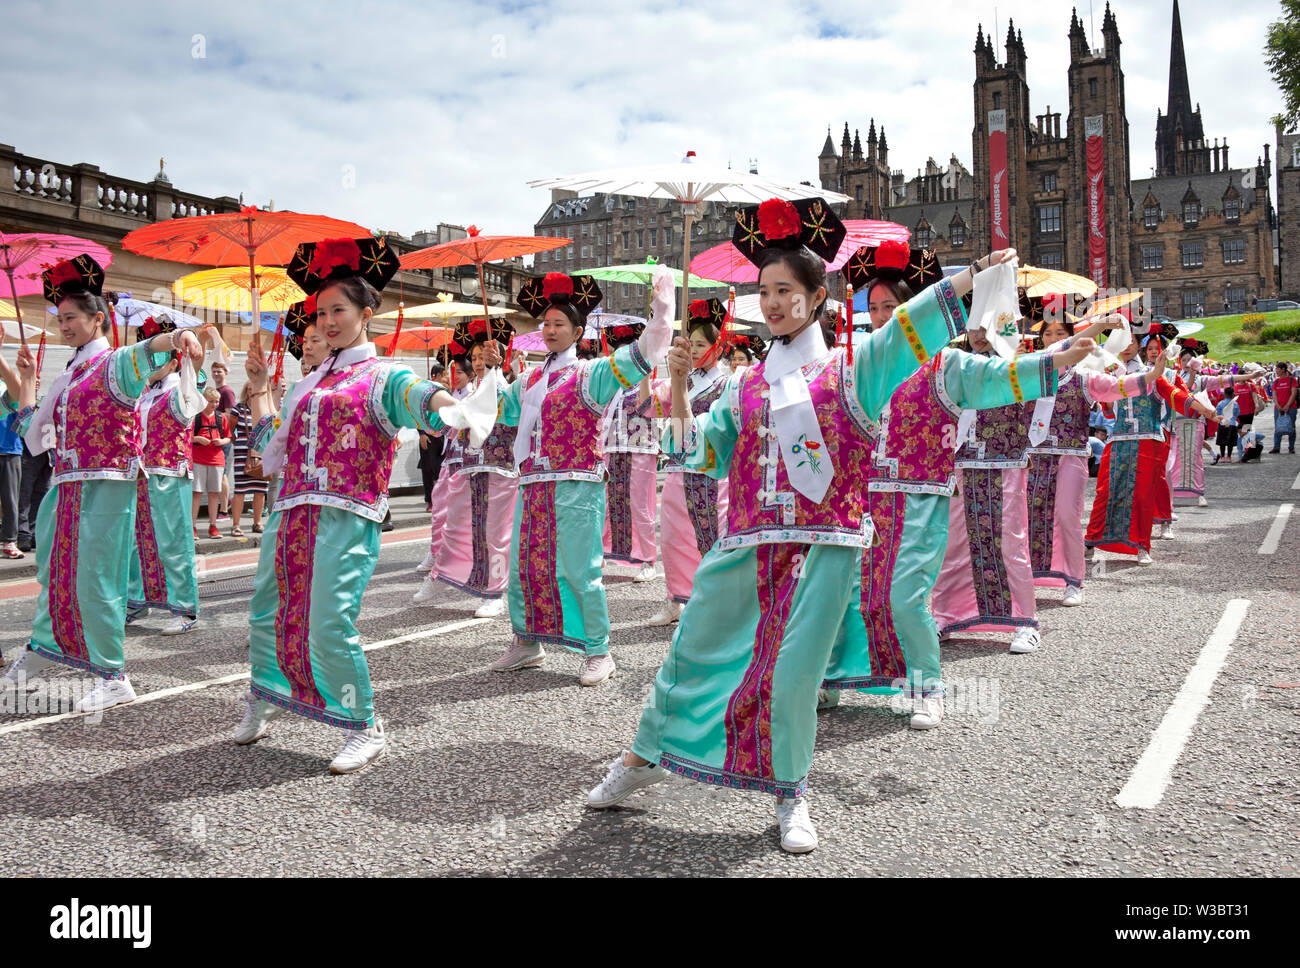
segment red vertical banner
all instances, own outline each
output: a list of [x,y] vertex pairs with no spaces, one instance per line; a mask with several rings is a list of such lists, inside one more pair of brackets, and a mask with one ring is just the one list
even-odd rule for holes
[[1089,271],[1091,279],[1101,288],[1108,288],[1108,271],[1105,205],[1103,116],[1093,116],[1084,118],[1085,148],[1087,171],[1088,238]]
[[1007,126],[1005,110],[988,111],[990,186],[991,248],[996,251],[1010,246],[1009,229],[1009,196],[1007,150]]

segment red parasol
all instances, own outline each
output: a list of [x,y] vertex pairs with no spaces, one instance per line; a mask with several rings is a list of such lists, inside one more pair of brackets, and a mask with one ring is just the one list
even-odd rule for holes
[[355,223],[323,216],[284,211],[276,212],[259,210],[256,206],[243,206],[238,213],[221,213],[162,221],[132,231],[121,241],[124,249],[138,254],[180,263],[216,266],[248,265],[253,296],[252,315],[256,342],[260,345],[259,325],[260,302],[256,286],[256,265],[288,265],[300,243],[340,237],[356,238],[370,235],[369,231]]
[[426,324],[420,328],[403,330],[399,333],[386,334],[376,337],[373,341],[377,347],[389,349],[387,355],[391,356],[398,350],[407,350],[424,351],[426,355],[426,364],[428,369],[431,353],[437,348],[445,345],[450,341],[452,334],[451,330]]
[[483,285],[483,263],[517,257],[558,248],[572,244],[572,239],[531,236],[483,236],[477,226],[470,225],[467,238],[453,240],[407,254],[401,257],[401,267],[408,269],[422,269],[443,268],[471,264],[476,265],[485,314],[489,314],[486,290]]

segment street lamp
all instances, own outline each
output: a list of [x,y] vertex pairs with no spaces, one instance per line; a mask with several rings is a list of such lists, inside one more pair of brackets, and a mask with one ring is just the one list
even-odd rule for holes
[[459,279],[459,287],[462,296],[471,298],[479,295],[480,289],[476,265],[462,265],[457,268]]

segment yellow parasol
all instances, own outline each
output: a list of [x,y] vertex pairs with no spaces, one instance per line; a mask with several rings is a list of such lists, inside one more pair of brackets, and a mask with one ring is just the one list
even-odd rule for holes
[[1045,269],[1025,265],[1018,270],[1017,285],[1025,290],[1027,296],[1037,298],[1056,293],[1092,297],[1098,289],[1097,284],[1087,278],[1062,271]]
[[1097,301],[1089,308],[1087,315],[1091,317],[1105,315],[1136,302],[1142,295],[1142,290],[1134,290],[1107,297]]
[[[195,272],[181,278],[172,285],[174,293],[187,302],[206,308],[233,313],[253,311],[252,284],[246,267],[226,267]],[[283,313],[292,305],[305,299],[306,295],[288,275],[284,268],[257,266],[254,274],[260,311]]]

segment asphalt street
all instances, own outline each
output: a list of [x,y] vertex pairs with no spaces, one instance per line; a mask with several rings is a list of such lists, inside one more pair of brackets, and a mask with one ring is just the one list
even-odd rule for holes
[[[486,668],[508,646],[508,619],[474,620],[472,600],[453,598],[432,608],[411,605],[427,537],[408,529],[389,534],[359,622],[390,744],[385,756],[359,774],[336,778],[326,768],[345,738],[339,730],[287,715],[256,745],[239,748],[229,739],[242,714],[253,552],[206,558],[200,630],[176,638],[159,637],[157,614],[127,632],[128,673],[142,701],[108,711],[98,723],[45,711],[0,713],[0,814],[11,844],[0,863],[4,875],[210,876],[285,875],[1130,875],[1295,876],[1300,850],[1300,516],[1279,509],[1300,502],[1300,457],[1281,454],[1258,464],[1207,468],[1210,508],[1179,507],[1175,539],[1155,542],[1153,566],[1099,554],[1081,608],[1062,608],[1057,590],[1039,590],[1045,647],[1035,655],[1009,655],[1009,635],[958,638],[943,647],[949,714],[936,731],[912,732],[887,698],[846,693],[840,708],[821,715],[808,797],[822,845],[809,856],[782,853],[771,798],[673,779],[635,795],[622,808],[598,813],[584,808],[585,792],[629,743],[672,631],[645,626],[665,593],[662,578],[643,584],[607,576],[617,675],[599,688],[577,685],[578,658],[553,652],[543,668],[499,675]],[[36,601],[32,581],[0,583],[0,645],[10,662],[25,643]],[[1151,806],[1122,808],[1115,800],[1130,782],[1154,792]]]

